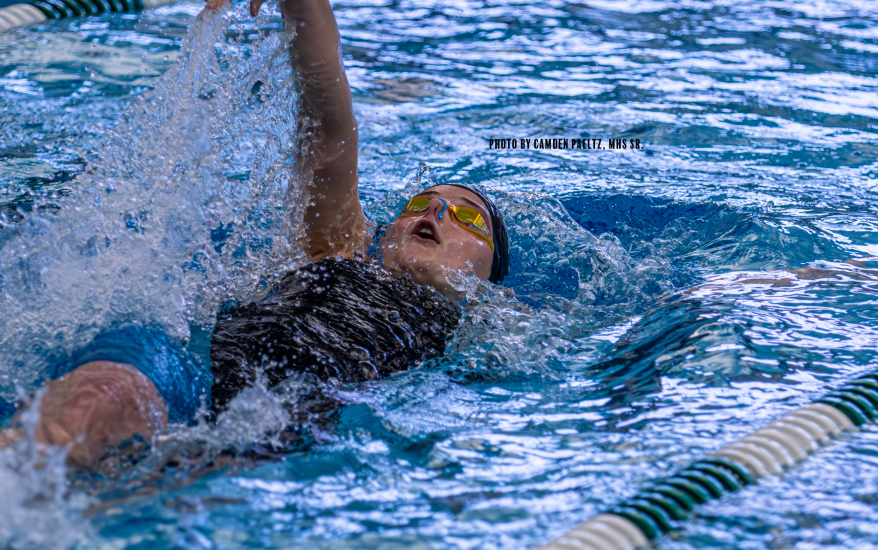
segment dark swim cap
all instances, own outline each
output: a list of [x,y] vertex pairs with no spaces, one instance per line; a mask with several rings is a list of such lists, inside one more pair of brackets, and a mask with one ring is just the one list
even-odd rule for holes
[[508,275],[509,267],[509,249],[510,247],[508,233],[505,222],[502,216],[493,201],[480,191],[467,185],[450,183],[448,184],[438,184],[461,188],[470,191],[479,197],[485,205],[491,218],[491,224],[495,248],[492,261],[491,272],[488,280],[493,283],[498,284]]

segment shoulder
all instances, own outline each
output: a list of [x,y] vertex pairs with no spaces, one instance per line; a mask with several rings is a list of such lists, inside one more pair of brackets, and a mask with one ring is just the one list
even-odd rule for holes
[[339,258],[350,259],[360,255],[365,256],[372,245],[376,230],[376,224],[365,217],[361,210],[354,222],[337,227],[333,226],[327,229],[320,229],[310,226],[306,232],[306,237],[302,242],[303,248],[313,262],[317,262],[330,258]]

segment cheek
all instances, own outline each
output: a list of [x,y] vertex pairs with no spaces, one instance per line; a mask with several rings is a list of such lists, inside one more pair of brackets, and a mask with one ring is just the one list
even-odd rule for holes
[[385,227],[385,236],[389,237],[398,235],[400,231],[400,226],[405,222],[401,220],[397,220]]
[[487,243],[483,241],[475,239],[467,233],[465,236],[461,236],[452,243],[449,243],[448,252],[450,259],[454,258],[454,262],[459,267],[465,267],[468,262],[472,264],[478,274],[485,270],[489,272],[493,257],[493,253]]
[[492,261],[493,259],[493,253],[487,243],[481,243],[477,251],[474,255],[474,259],[473,264],[481,267],[486,270],[485,276],[489,276]]
[[400,243],[401,238],[405,234],[405,230],[412,219],[404,219],[402,220],[396,220],[386,228],[383,236],[382,241],[385,246],[390,245],[394,245],[393,248]]

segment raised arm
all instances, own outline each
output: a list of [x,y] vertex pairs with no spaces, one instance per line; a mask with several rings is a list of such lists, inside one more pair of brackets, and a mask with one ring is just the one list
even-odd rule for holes
[[[308,189],[309,203],[305,213],[306,232],[303,247],[314,260],[333,255],[349,256],[355,252],[364,253],[371,240],[371,228],[364,215],[358,194],[358,127],[352,108],[352,97],[342,61],[338,28],[328,0],[279,0],[287,32],[294,33],[291,44],[292,59],[300,74],[306,108],[318,123],[309,136],[310,148],[305,152],[304,173],[313,175],[313,185]],[[250,12],[256,16],[264,0],[251,0]],[[208,0],[207,8],[216,8],[229,0]]]

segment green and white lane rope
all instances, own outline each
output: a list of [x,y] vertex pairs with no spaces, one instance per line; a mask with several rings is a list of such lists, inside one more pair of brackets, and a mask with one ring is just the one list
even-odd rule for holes
[[[753,483],[759,478],[779,474],[843,433],[878,418],[878,372],[860,378],[808,405],[792,412],[736,442],[726,446],[669,477],[652,483],[633,497],[582,523],[567,533],[543,546],[538,550],[631,550],[648,547],[650,542],[673,529],[672,522],[686,519],[696,506]],[[180,0],[35,0],[0,8],[0,32],[41,23],[48,20],[108,13],[134,12],[174,3]]]
[[586,521],[562,536],[542,546],[537,550],[630,550],[649,547],[651,542],[673,529],[673,522],[685,520],[695,507],[756,482],[759,478],[780,474],[843,433],[856,430],[858,426],[878,419],[878,372],[857,379],[810,404],[785,415],[764,427],[694,463],[669,477],[651,482],[633,497]]
[[48,20],[91,15],[99,15],[105,13],[116,13],[133,12],[174,3],[180,0],[34,0],[30,2],[16,4],[5,7],[0,7],[0,32],[41,23]]

